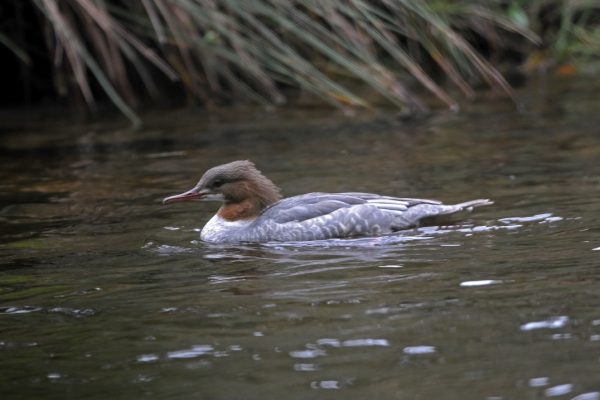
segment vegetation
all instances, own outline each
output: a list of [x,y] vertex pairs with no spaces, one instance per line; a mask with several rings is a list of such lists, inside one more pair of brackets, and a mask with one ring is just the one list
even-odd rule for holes
[[[575,56],[594,57],[600,48],[597,2],[581,0],[450,1],[446,0],[347,0],[145,0],[124,2],[115,0],[29,0],[24,6],[34,9],[44,38],[55,92],[62,96],[77,94],[93,110],[98,96],[106,96],[134,123],[140,123],[134,110],[143,98],[159,99],[166,94],[198,102],[207,107],[237,101],[249,100],[265,104],[283,104],[291,94],[299,90],[312,93],[330,104],[344,108],[373,107],[373,102],[360,95],[367,86],[382,99],[409,112],[425,111],[428,107],[421,95],[424,89],[452,110],[458,108],[457,92],[470,99],[475,96],[474,85],[484,81],[491,89],[513,96],[511,87],[489,60],[500,61],[508,55],[513,62],[520,62],[535,48],[543,49],[544,56],[529,60],[533,68],[548,60],[563,62]],[[24,65],[31,65],[30,44],[20,43],[0,25],[0,43]],[[17,19],[23,11],[4,4],[0,9]],[[25,29],[16,22],[16,30]]]

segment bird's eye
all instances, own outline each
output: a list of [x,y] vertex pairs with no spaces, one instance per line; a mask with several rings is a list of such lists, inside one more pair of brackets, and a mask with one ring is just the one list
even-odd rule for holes
[[214,181],[213,182],[213,187],[217,188],[223,185],[224,181],[222,179],[218,179]]

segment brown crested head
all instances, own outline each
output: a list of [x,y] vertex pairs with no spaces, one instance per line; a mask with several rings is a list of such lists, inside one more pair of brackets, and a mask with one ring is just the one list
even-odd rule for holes
[[207,188],[216,193],[222,193],[225,203],[237,203],[250,198],[257,200],[263,208],[277,201],[281,198],[280,191],[278,187],[258,170],[253,163],[247,160],[239,160],[211,168],[204,174],[198,183],[197,187]]
[[193,200],[214,201],[223,201],[226,205],[240,203],[252,204],[253,208],[261,210],[279,200],[281,197],[279,188],[259,171],[252,162],[245,160],[239,160],[214,167],[206,171],[194,188],[187,192],[164,199],[163,203],[168,203]]

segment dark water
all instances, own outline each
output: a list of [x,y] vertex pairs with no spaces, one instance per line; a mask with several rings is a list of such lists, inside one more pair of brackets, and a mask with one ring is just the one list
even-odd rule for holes
[[[214,399],[485,399],[600,398],[600,96],[600,82],[574,81],[532,85],[521,93],[526,110],[519,113],[506,101],[476,103],[460,114],[439,113],[424,121],[400,122],[387,115],[347,118],[331,111],[229,112],[209,117],[183,113],[149,116],[149,129],[133,133],[104,124],[80,125],[64,117],[51,121],[5,119],[0,152],[0,394],[3,399],[125,398]],[[207,167],[240,158],[251,159],[289,195],[313,191],[371,191],[393,195],[435,198],[453,202],[488,196],[497,202],[450,226],[415,230],[396,237],[299,245],[212,246],[199,242],[197,231],[216,209],[209,204],[161,206],[160,198],[190,188]]]

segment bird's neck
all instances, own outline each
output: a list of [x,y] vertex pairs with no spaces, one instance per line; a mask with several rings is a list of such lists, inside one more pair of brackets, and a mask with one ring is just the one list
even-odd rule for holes
[[228,221],[251,220],[255,219],[266,206],[258,199],[248,198],[238,202],[229,202],[222,205],[217,214],[223,219]]
[[275,185],[267,178],[261,175],[259,175],[253,179],[241,182],[228,190],[225,194],[225,202],[219,210],[218,215],[225,220],[229,221],[233,221],[254,219],[267,207],[281,199],[279,188]]

